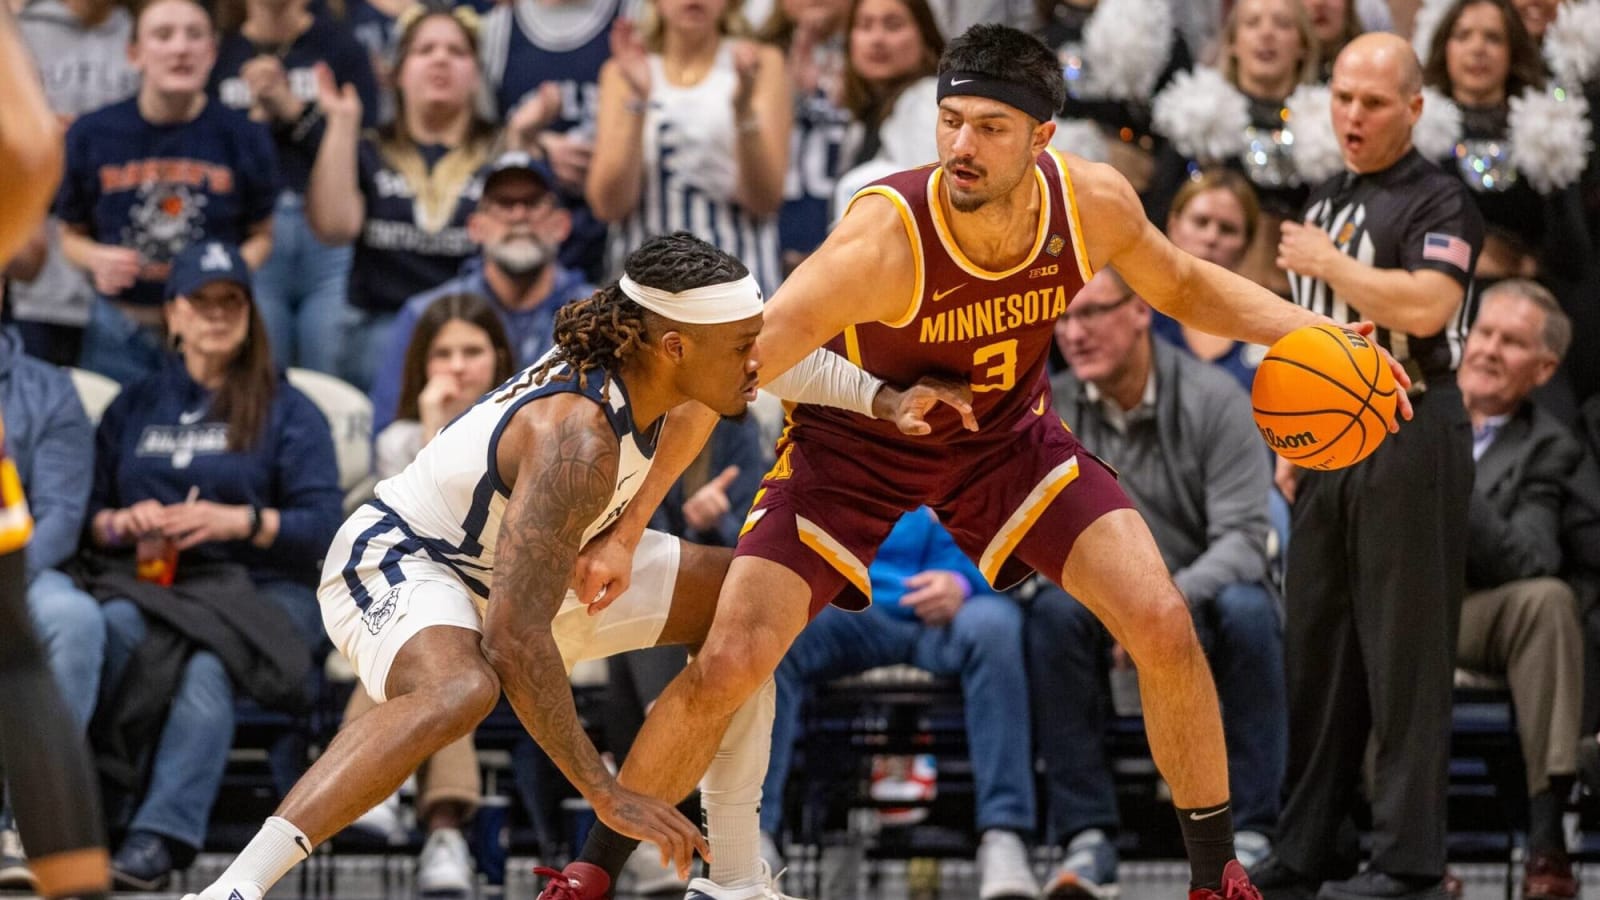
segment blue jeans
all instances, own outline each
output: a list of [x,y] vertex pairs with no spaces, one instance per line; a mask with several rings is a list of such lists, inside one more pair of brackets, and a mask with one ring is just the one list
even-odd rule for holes
[[125,387],[159,370],[167,350],[164,333],[158,327],[141,325],[128,317],[110,301],[96,296],[91,309],[90,318],[84,332],[79,366],[111,378]]
[[[129,826],[130,830],[152,832],[196,849],[203,845],[211,811],[222,782],[235,725],[233,685],[220,658],[209,651],[196,651],[186,663],[153,757],[148,787]],[[113,599],[103,606],[107,628],[106,681],[111,685],[121,680],[134,651],[148,630],[144,616],[130,600]],[[270,582],[257,585],[257,599],[269,598],[281,606],[303,636],[308,636],[314,620],[317,634],[322,634],[313,588],[288,582]]]
[[769,768],[763,788],[762,831],[777,835],[782,825],[782,797],[791,764],[805,685],[892,664],[907,664],[941,675],[959,675],[962,686],[967,730],[977,795],[977,830],[1003,828],[1031,834],[1036,823],[1027,678],[1022,656],[1023,614],[1010,598],[979,593],[966,600],[949,626],[931,627],[914,618],[903,619],[874,607],[864,613],[849,613],[828,606],[797,638],[776,672],[777,698]]
[[352,254],[350,246],[331,246],[321,243],[311,231],[304,215],[304,199],[299,195],[285,190],[279,197],[273,220],[273,251],[264,265],[254,275],[254,297],[266,325],[275,363],[280,367],[301,366],[337,376],[348,315],[345,300]]
[[397,316],[395,312],[383,312],[364,310],[351,310],[343,336],[339,374],[341,378],[364,392],[370,392],[374,374],[379,364],[379,357],[388,351],[392,327]]
[[78,588],[68,576],[52,568],[39,571],[28,587],[26,597],[31,619],[46,653],[51,671],[75,722],[81,727],[86,727],[95,709],[106,648],[106,627],[99,602]]
[[[1115,788],[1104,742],[1111,710],[1106,675],[1111,636],[1088,609],[1058,588],[1050,587],[1033,598],[1028,629],[1029,671],[1036,704],[1034,709],[1040,752],[1047,769],[1048,813],[1051,839],[1063,844],[1087,827],[1114,830],[1120,826]],[[1258,583],[1238,583],[1225,586],[1215,599],[1194,605],[1196,631],[1210,662],[1222,710],[1235,828],[1271,834],[1277,820],[1287,757],[1287,694],[1281,614],[1274,596]]]

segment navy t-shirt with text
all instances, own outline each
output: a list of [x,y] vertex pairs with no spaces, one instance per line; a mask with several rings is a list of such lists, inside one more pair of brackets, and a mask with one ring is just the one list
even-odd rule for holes
[[270,217],[278,187],[278,164],[267,128],[217,103],[207,102],[197,117],[187,122],[157,125],[144,120],[134,97],[77,118],[66,136],[66,168],[54,211],[65,224],[85,226],[94,241],[138,250],[142,266],[137,282],[112,299],[147,306],[160,305],[171,260],[190,243],[210,239],[242,244],[252,226]]

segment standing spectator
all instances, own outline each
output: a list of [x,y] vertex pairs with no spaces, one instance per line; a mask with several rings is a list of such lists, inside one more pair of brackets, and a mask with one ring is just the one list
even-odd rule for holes
[[784,52],[794,99],[794,129],[790,146],[789,170],[785,183],[783,205],[779,214],[779,234],[783,272],[791,272],[821,243],[832,220],[831,209],[836,182],[844,167],[843,147],[850,116],[841,104],[846,55],[845,40],[849,0],[784,0],[778,3],[759,36]]
[[557,250],[570,230],[571,217],[561,204],[561,195],[553,189],[554,179],[545,164],[518,150],[502,154],[486,171],[480,202],[467,221],[468,236],[483,249],[456,277],[407,301],[395,320],[387,352],[380,358],[371,389],[375,431],[382,431],[395,416],[404,370],[403,365],[416,323],[437,298],[455,294],[470,294],[487,300],[509,338],[513,369],[528,367],[552,347],[555,312],[570,301],[589,297],[595,290],[580,273],[564,268],[557,259]]
[[[1578,887],[1567,852],[1562,817],[1576,775],[1583,686],[1582,636],[1573,588],[1561,578],[1572,562],[1564,557],[1563,511],[1579,488],[1585,449],[1566,426],[1529,400],[1530,391],[1553,376],[1571,340],[1571,325],[1550,292],[1536,283],[1519,279],[1499,282],[1483,294],[1482,307],[1468,335],[1460,375],[1461,392],[1472,424],[1476,477],[1468,526],[1467,593],[1462,603],[1457,662],[1463,668],[1506,677],[1511,689],[1527,778],[1529,827],[1522,897],[1573,900]],[[1586,497],[1591,508],[1600,497]]]
[[[1374,321],[1376,340],[1410,372],[1415,418],[1359,465],[1336,471],[1303,471],[1280,459],[1277,483],[1293,504],[1286,578],[1290,743],[1288,790],[1274,855],[1255,870],[1263,892],[1321,887],[1323,900],[1442,897],[1452,678],[1466,563],[1468,501],[1472,490],[1471,436],[1455,380],[1476,255],[1482,242],[1482,220],[1461,182],[1430,164],[1412,146],[1412,129],[1422,112],[1421,69],[1408,43],[1391,34],[1366,34],[1351,42],[1336,62],[1331,87],[1333,125],[1348,171],[1316,187],[1302,221],[1284,224],[1278,259],[1293,275],[1295,302],[1339,322]],[[1371,860],[1359,875],[1337,840],[1354,804],[1369,738],[1373,747]]]
[[281,367],[302,366],[335,375],[346,321],[345,293],[349,279],[350,247],[323,245],[311,231],[304,213],[305,195],[321,132],[315,66],[327,65],[337,83],[354,85],[361,99],[365,126],[374,126],[379,97],[369,58],[342,22],[311,10],[309,0],[223,0],[222,11],[223,36],[210,88],[225,106],[247,112],[253,120],[269,125],[275,142],[282,186],[274,213],[273,252],[255,276],[256,302],[268,329],[275,362]]
[[[1587,163],[1587,149],[1579,142],[1537,154],[1527,139],[1529,128],[1535,133],[1562,126],[1553,119],[1565,115],[1578,133],[1589,134],[1593,128],[1577,103],[1546,98],[1544,69],[1539,52],[1509,0],[1459,0],[1449,6],[1434,33],[1424,65],[1424,83],[1441,91],[1461,109],[1461,129],[1451,142],[1451,155],[1435,161],[1466,183],[1488,227],[1474,277],[1484,280],[1535,276],[1550,269],[1565,275],[1580,275],[1587,262],[1590,243],[1577,182]],[[1512,116],[1511,100],[1541,104],[1537,116]]]
[[367,52],[380,93],[375,119],[381,124],[392,123],[395,113],[393,75],[399,35],[398,20],[402,13],[417,4],[418,0],[347,0],[343,4],[344,11],[343,18],[350,28],[352,35]]
[[[395,420],[379,433],[376,440],[376,473],[381,480],[399,474],[444,426],[513,374],[512,351],[495,310],[483,298],[468,294],[439,296],[420,314],[403,357],[399,412]],[[471,734],[452,742],[429,758],[417,772],[419,784],[417,813],[427,837],[418,859],[417,890],[426,896],[469,896],[473,885],[472,859],[461,829],[476,811],[481,788],[478,762]],[[377,705],[364,690],[355,690],[346,708],[345,721],[351,721]]]
[[981,836],[978,858],[980,900],[1037,896],[1023,836],[1033,832],[1035,817],[1027,672],[1023,663],[1023,616],[1015,602],[997,593],[928,508],[906,512],[885,539],[868,569],[874,603],[860,614],[826,607],[794,641],[776,671],[777,695],[770,761],[762,791],[761,831],[772,838],[780,832],[786,784],[805,690],[811,684],[887,665],[904,664],[960,678],[977,795],[976,826]]
[[[69,375],[57,367],[25,355],[16,327],[0,330],[0,408],[5,411],[4,449],[14,464],[34,519],[33,536],[26,549],[25,577],[27,610],[56,684],[79,731],[85,728],[95,707],[105,646],[105,625],[97,602],[78,588],[59,568],[76,553],[86,514],[89,485],[83,474],[93,468],[94,435]],[[37,890],[38,884],[27,867],[8,796],[0,807],[0,888]]]
[[199,239],[237,243],[249,265],[260,267],[271,251],[277,165],[267,129],[209,100],[205,87],[216,56],[216,35],[207,11],[194,0],[155,0],[139,9],[128,56],[142,78],[137,96],[78,118],[67,134],[67,168],[55,209],[64,227],[62,243],[66,258],[91,276],[98,296],[85,333],[81,365],[129,384],[160,368],[165,344],[161,297],[172,258]]
[[612,29],[612,55],[600,72],[600,114],[585,192],[591,208],[602,221],[614,224],[609,254],[611,269],[619,270],[624,256],[648,237],[685,229],[744,262],[769,296],[779,283],[777,214],[782,204],[793,110],[782,56],[776,49],[741,39],[747,30],[736,0],[646,0],[646,20],[636,29],[631,21],[620,21]]
[[842,217],[849,199],[857,190],[879,177],[937,159],[936,124],[926,113],[936,102],[935,70],[946,43],[927,0],[853,0],[849,16],[848,51],[841,102],[853,121],[844,151],[846,172],[840,176],[835,194],[834,221]]
[[102,773],[127,796],[108,795],[108,815],[127,832],[111,863],[115,879],[124,889],[157,890],[202,847],[233,736],[235,686],[268,706],[303,701],[309,649],[327,644],[314,594],[318,561],[339,523],[341,507],[331,433],[316,406],[273,369],[262,319],[252,303],[247,265],[236,247],[209,241],[192,245],[174,261],[165,312],[178,349],[155,374],[125,389],[106,410],[97,434],[89,537],[101,549],[129,551],[140,544],[165,565],[167,586],[136,578],[129,567],[111,566],[91,579],[91,591],[102,600],[107,626],[106,696],[92,727]]
[[[1277,600],[1266,586],[1270,469],[1263,464],[1247,397],[1227,374],[1151,337],[1149,308],[1112,269],[1101,269],[1078,294],[1056,325],[1056,341],[1071,368],[1050,380],[1056,410],[1074,432],[1112,464],[1150,529],[1174,582],[1188,603],[1214,678],[1223,713],[1237,857],[1246,866],[1267,856],[1278,813],[1288,742],[1282,624]],[[1039,751],[1046,764],[1051,827],[1068,854],[1046,892],[1049,897],[1104,897],[1118,880],[1114,836],[1120,824],[1111,767],[1104,753],[1109,707],[1105,662],[1114,655],[1126,666],[1126,655],[1085,605],[1052,584],[1033,597],[1028,631],[1030,676]]]
[[[133,95],[139,89],[138,75],[129,62],[127,50],[132,34],[132,15],[114,0],[35,0],[23,7],[17,18],[18,27],[38,69],[50,107],[65,122]],[[59,227],[53,222],[45,225],[49,251],[43,270],[27,280],[18,278],[9,283],[8,308],[28,355],[61,365],[76,365],[81,351],[83,331],[94,299],[94,290],[85,274],[70,263],[61,252]]]
[[1310,189],[1295,167],[1293,125],[1286,113],[1288,100],[1298,86],[1316,81],[1320,47],[1301,0],[1240,0],[1230,10],[1223,32],[1221,73],[1200,69],[1186,79],[1178,79],[1155,99],[1156,128],[1172,141],[1178,152],[1200,164],[1223,164],[1242,171],[1256,189],[1263,213],[1253,240],[1240,267],[1240,274],[1280,294],[1288,295],[1288,277],[1274,262],[1280,222],[1296,217]]
[[[1234,272],[1238,270],[1259,226],[1261,215],[1256,195],[1248,180],[1232,169],[1209,168],[1187,180],[1174,197],[1167,221],[1167,237],[1179,249]],[[1261,347],[1210,335],[1153,310],[1151,332],[1201,360],[1218,365],[1235,378],[1247,392],[1252,388],[1254,372],[1265,352]]]
[[519,0],[499,3],[484,18],[482,48],[486,81],[503,121],[536,128],[535,134],[517,136],[522,146],[537,146],[557,177],[564,204],[573,212],[573,232],[561,245],[561,265],[582,273],[588,281],[598,278],[603,265],[607,228],[589,209],[583,197],[598,117],[598,86],[601,67],[609,57],[611,27],[621,10],[621,0]]
[[381,352],[390,346],[392,322],[407,299],[452,277],[476,249],[465,225],[481,191],[477,172],[490,159],[497,129],[474,110],[474,99],[481,88],[475,13],[459,6],[453,13],[415,6],[403,18],[394,71],[395,119],[377,131],[361,134],[362,102],[353,84],[337,85],[327,69],[318,69],[318,102],[327,124],[312,170],[306,197],[306,217],[314,233],[327,244],[355,244],[347,300],[357,313],[345,340],[341,377],[364,390],[369,386]]

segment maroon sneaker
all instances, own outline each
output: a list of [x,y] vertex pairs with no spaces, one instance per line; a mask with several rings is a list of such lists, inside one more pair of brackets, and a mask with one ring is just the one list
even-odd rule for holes
[[560,871],[544,867],[534,868],[534,874],[549,878],[543,890],[538,896],[538,900],[605,900],[609,897],[610,879],[605,870],[590,863],[575,860]]
[[1244,867],[1236,860],[1228,861],[1224,869],[1219,889],[1201,888],[1191,889],[1188,896],[1189,900],[1262,900],[1262,894],[1252,883]]
[[1527,900],[1574,900],[1578,895],[1579,884],[1573,873],[1570,861],[1564,854],[1543,851],[1532,853],[1524,866],[1523,897]]

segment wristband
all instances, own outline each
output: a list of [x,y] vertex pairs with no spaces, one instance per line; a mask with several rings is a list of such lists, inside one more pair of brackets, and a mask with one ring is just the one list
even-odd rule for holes
[[262,511],[260,506],[253,503],[249,506],[249,531],[245,538],[248,541],[252,541],[257,537],[261,530],[262,524]]

